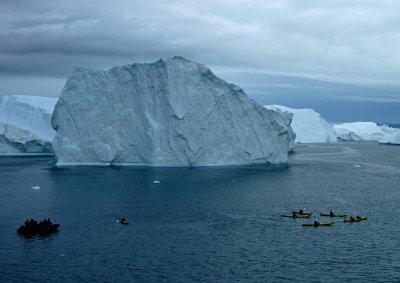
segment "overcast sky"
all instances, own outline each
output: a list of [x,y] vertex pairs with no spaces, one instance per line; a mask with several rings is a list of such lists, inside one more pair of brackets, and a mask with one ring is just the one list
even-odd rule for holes
[[[89,67],[104,68],[136,62],[150,62],[158,59],[180,55],[209,66],[218,76],[242,86],[248,94],[264,105],[282,102],[292,107],[312,107],[322,109],[333,102],[360,105],[375,103],[376,113],[370,119],[400,123],[400,94],[400,1],[396,0],[306,0],[220,0],[182,1],[176,0],[138,1],[134,0],[58,1],[0,0],[0,95],[18,94],[58,96],[72,68],[77,65]],[[392,115],[385,118],[385,107],[391,107]],[[335,110],[331,107],[330,120],[341,120],[331,115]]]

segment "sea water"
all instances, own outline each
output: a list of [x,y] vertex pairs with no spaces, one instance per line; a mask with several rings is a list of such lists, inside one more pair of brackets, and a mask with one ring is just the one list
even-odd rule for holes
[[[296,145],[296,152],[290,155],[289,165],[277,168],[257,166],[186,168],[79,167],[54,168],[52,157],[0,157],[0,282],[237,282],[400,282],[400,260],[399,243],[400,221],[399,213],[400,193],[400,147],[381,145],[369,142],[344,142],[328,144]],[[336,223],[330,227],[303,227],[302,224],[314,220],[282,218],[280,214],[289,214],[300,207],[317,214],[334,210],[338,213],[368,215],[369,220],[358,223],[345,223],[339,217],[332,220]],[[46,237],[37,236],[26,238],[17,234],[16,229],[30,216],[38,220],[50,217],[52,221],[61,224],[60,232]],[[115,221],[124,216],[130,223],[124,226]],[[332,219],[319,217],[320,221]]]

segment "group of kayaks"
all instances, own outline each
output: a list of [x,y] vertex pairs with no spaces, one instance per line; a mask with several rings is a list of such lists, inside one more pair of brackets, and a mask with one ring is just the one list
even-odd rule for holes
[[[350,222],[350,223],[363,221],[368,219],[368,217],[366,216],[358,215],[354,217],[352,216],[348,216],[344,214],[338,214],[333,211],[328,212],[330,213],[320,213],[320,216],[324,217],[339,218],[344,218],[343,222]],[[292,215],[280,215],[283,217],[291,218],[295,219],[300,218],[304,218],[308,219],[312,217],[313,213],[306,212],[300,209],[299,211],[292,211]],[[315,220],[311,223],[304,223],[303,226],[306,227],[312,227],[327,226],[331,226],[335,223],[332,221],[323,221]]]

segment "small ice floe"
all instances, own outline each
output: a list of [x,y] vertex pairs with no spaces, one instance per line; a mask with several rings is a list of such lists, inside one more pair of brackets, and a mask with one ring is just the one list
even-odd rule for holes
[[65,256],[65,254],[61,254],[58,256],[63,257]]
[[358,164],[355,164],[354,167],[361,168],[362,166]]
[[40,190],[40,186],[33,186],[32,189],[36,190]]
[[153,182],[153,183],[158,184],[161,182],[157,180],[156,180],[154,181]]

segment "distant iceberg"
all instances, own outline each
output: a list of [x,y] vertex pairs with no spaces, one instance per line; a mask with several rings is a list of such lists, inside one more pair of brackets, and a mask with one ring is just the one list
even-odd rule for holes
[[52,154],[51,142],[55,135],[55,131],[52,129],[50,121],[51,117],[57,98],[53,98],[34,96],[0,96],[0,155],[14,155],[37,154]]
[[206,166],[252,164],[286,163],[294,135],[290,125],[292,115],[266,109],[248,97],[239,86],[228,83],[214,75],[209,68],[181,57],[176,57],[151,63],[126,65],[106,70],[75,68],[68,80],[56,105],[52,120],[52,124],[57,133],[53,143],[58,165],[81,164],[97,164],[108,165],[113,164],[163,166]]
[[390,144],[400,144],[400,129],[390,127],[386,125],[379,125],[373,122],[353,122],[351,123],[334,124],[334,129],[338,138],[338,139],[346,141],[357,141],[362,140],[373,141],[371,140],[378,141],[379,143]]
[[351,131],[346,128],[340,128],[336,127],[336,129],[334,124],[335,135],[336,134],[338,140],[341,141],[361,141],[364,139],[360,137],[360,136],[355,133]]
[[312,109],[293,109],[285,106],[277,105],[265,105],[266,108],[270,109],[279,110],[287,112],[293,113],[293,120],[291,124],[292,128],[296,135],[295,143],[320,143],[335,142],[337,141],[333,126],[324,119],[321,114]]

